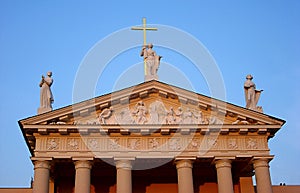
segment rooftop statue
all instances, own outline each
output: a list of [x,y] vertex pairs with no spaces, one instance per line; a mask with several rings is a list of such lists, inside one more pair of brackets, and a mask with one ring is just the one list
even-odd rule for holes
[[246,80],[244,84],[245,99],[246,103],[246,108],[260,112],[262,112],[263,111],[261,106],[257,106],[258,101],[260,97],[260,95],[263,90],[256,90],[256,86],[254,82],[252,81],[253,77],[253,76],[249,74],[249,75],[246,76]]
[[158,78],[157,72],[159,67],[160,63],[161,56],[158,56],[154,50],[151,48],[153,48],[153,44],[150,43],[150,44],[146,46],[144,45],[142,48],[141,54],[140,54],[144,59],[146,70],[145,79],[146,81],[151,80],[157,80]]
[[52,110],[52,104],[54,101],[54,99],[50,88],[53,82],[53,79],[51,78],[52,74],[52,72],[48,72],[46,77],[45,78],[42,74],[42,78],[41,81],[39,85],[41,89],[40,90],[40,106],[38,109],[38,114],[44,113]]
[[144,65],[145,81],[156,80],[158,80],[157,72],[160,62],[161,56],[157,56],[155,51],[153,49],[152,51],[153,46],[152,44],[148,44],[147,46],[146,39],[146,31],[156,31],[157,29],[158,28],[148,27],[146,25],[146,18],[143,18],[143,26],[141,27],[133,27],[130,29],[135,30],[142,30],[143,32],[143,45],[142,50],[140,55],[144,58]]

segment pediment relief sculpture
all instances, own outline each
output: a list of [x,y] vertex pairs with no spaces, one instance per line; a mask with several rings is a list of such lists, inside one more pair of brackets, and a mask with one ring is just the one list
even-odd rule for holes
[[[94,125],[117,124],[164,124],[168,125],[175,124],[223,124],[223,117],[219,118],[213,115],[206,115],[199,109],[194,109],[186,107],[169,106],[167,109],[166,106],[162,101],[157,100],[147,105],[142,101],[138,101],[132,108],[126,107],[117,109],[113,109],[113,107],[104,108],[95,118],[81,119],[76,120],[72,123],[75,125]],[[59,121],[50,124],[65,124],[67,123]]]

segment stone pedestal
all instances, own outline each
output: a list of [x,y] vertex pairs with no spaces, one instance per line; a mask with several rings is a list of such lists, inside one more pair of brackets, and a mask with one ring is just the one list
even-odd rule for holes
[[91,168],[92,166],[90,161],[84,160],[78,160],[80,161],[75,161],[75,167],[76,171],[75,178],[75,193],[90,193],[90,182],[91,178],[90,176]]
[[270,177],[268,160],[266,159],[258,159],[253,161],[253,165],[255,170],[255,175],[256,181],[257,193],[272,193],[272,186]]
[[158,75],[145,75],[144,79],[145,77],[145,82],[154,80],[158,80],[159,79]]
[[192,161],[187,159],[186,160],[182,160],[176,161],[177,174],[178,178],[178,193],[194,193],[193,181],[193,177],[192,168],[193,168]]
[[223,159],[216,161],[215,164],[217,172],[218,189],[218,193],[234,193],[233,188],[232,176],[231,169],[231,161],[227,159]]
[[116,160],[117,178],[117,186],[116,184],[117,193],[132,193],[132,174],[131,176],[132,165],[130,160],[118,160],[117,162]]
[[50,169],[50,165],[48,161],[34,161],[34,176],[33,189],[33,193],[49,193],[49,179]]
[[38,108],[38,112],[36,113],[41,114],[51,111],[52,111],[52,108],[48,108],[40,107]]

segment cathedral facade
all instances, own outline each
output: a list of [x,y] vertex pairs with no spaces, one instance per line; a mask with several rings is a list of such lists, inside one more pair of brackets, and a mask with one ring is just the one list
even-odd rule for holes
[[[34,165],[34,172],[33,193],[40,193],[138,193],[177,193],[273,193],[270,177],[269,163],[273,158],[269,150],[268,142],[282,126],[285,121],[254,110],[238,106],[155,80],[151,80],[134,86],[75,104],[20,120],[19,124],[31,154],[31,158]],[[253,186],[252,177],[256,178],[256,187]]]

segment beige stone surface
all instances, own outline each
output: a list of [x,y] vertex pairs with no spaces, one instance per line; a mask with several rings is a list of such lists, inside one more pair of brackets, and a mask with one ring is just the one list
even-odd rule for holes
[[41,82],[40,82],[39,86],[41,87],[40,92],[40,106],[38,109],[38,114],[41,114],[52,110],[52,104],[54,100],[52,93],[51,88],[50,88],[53,82],[53,79],[51,78],[52,74],[52,72],[48,72],[46,77],[42,76]]
[[33,191],[31,192],[36,193],[47,193],[49,192],[49,188],[50,170],[50,162],[45,160],[36,160],[38,161],[34,161],[34,174]]
[[75,193],[90,193],[91,171],[92,166],[90,161],[86,160],[77,160],[79,161],[75,161],[75,168],[76,172],[75,177]]
[[231,168],[231,160],[227,159],[220,159],[222,160],[217,160],[215,164],[217,172],[218,191],[218,193],[233,193],[233,186]]
[[117,174],[116,179],[117,177],[116,184],[116,192],[119,193],[131,193],[132,191],[132,170],[132,165],[130,160],[122,159],[117,161],[116,162],[116,166]]
[[192,167],[193,169],[192,161],[187,159],[182,159],[184,160],[180,160],[176,161],[177,174],[178,178],[178,193],[194,193],[193,178]]
[[247,75],[246,78],[246,80],[244,84],[245,97],[246,103],[246,108],[260,112],[262,112],[262,108],[261,106],[257,106],[258,101],[260,97],[261,93],[264,90],[256,90],[256,87],[253,81],[252,82],[253,76],[251,75]]
[[256,184],[257,193],[272,193],[272,187],[270,174],[269,170],[269,166],[268,161],[270,160],[264,159],[255,159],[253,162],[255,172]]
[[[176,87],[152,80],[129,88],[79,103],[18,121],[32,155],[32,160],[36,163],[48,160],[51,165],[51,170],[36,169],[36,175],[42,178],[35,177],[35,185],[44,183],[40,193],[45,192],[50,188],[44,182],[58,178],[56,185],[51,184],[51,191],[55,186],[59,190],[72,193],[91,192],[122,192],[131,193],[133,189],[144,192],[154,192],[164,192],[164,184],[179,192],[216,192],[218,188],[220,193],[233,193],[242,190],[246,193],[251,191],[252,181],[232,179],[232,176],[250,177],[254,167],[260,182],[269,178],[269,167],[262,169],[256,160],[268,160],[272,159],[268,145],[268,139],[274,136],[285,122],[280,119],[237,106]],[[157,163],[162,160],[168,160],[155,169],[144,170],[146,173],[135,171],[135,167],[144,167]],[[261,192],[261,183],[257,185]],[[161,186],[161,189],[154,188]]]

